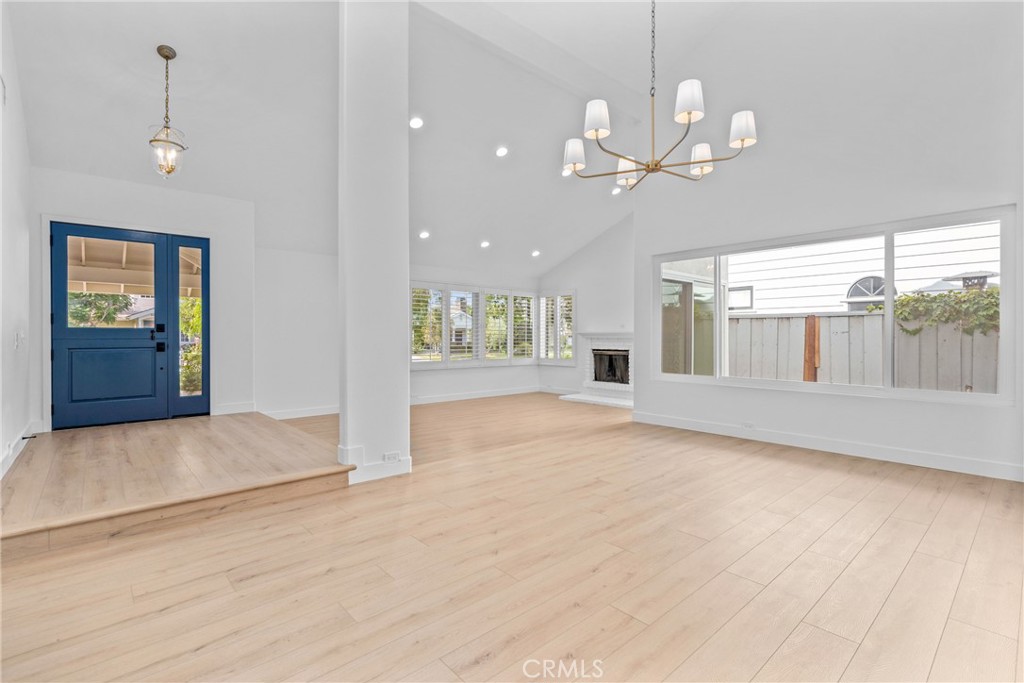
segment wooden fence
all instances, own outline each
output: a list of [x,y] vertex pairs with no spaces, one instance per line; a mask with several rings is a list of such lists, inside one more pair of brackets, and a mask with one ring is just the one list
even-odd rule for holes
[[[844,312],[806,316],[741,314],[729,316],[728,375],[736,377],[800,380],[827,383],[882,386],[885,342],[882,313]],[[996,392],[998,333],[964,335],[952,324],[924,327],[915,335],[896,329],[895,382],[897,387],[992,393]]]

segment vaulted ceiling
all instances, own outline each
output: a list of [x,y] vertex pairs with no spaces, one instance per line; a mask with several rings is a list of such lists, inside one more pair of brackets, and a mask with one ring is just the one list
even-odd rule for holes
[[[18,3],[12,11],[33,164],[255,201],[258,245],[328,252],[336,250],[337,210],[338,6],[330,2]],[[424,128],[410,131],[411,259],[415,264],[540,275],[632,211],[633,194],[611,195],[612,181],[585,181],[560,175],[564,139],[580,135],[585,101],[602,96],[611,106],[613,134],[607,143],[630,154],[647,145],[645,121],[649,80],[649,3],[639,2],[421,2],[410,5],[410,113],[424,117]],[[649,181],[672,186],[683,204],[697,200],[711,188],[742,187],[773,174],[792,174],[814,187],[815,169],[842,166],[864,178],[865,188],[904,173],[898,162],[879,163],[893,147],[911,147],[935,174],[955,173],[942,140],[919,139],[921,114],[948,118],[950,136],[969,136],[983,147],[1022,144],[985,135],[1020,118],[1020,107],[1004,107],[1000,85],[1020,77],[1020,7],[996,3],[731,3],[660,2],[658,9],[658,147],[667,147],[680,130],[671,118],[676,83],[688,77],[703,80],[707,115],[690,137],[723,151],[732,111],[755,109],[761,142],[732,166],[724,165],[701,186],[661,177]],[[180,57],[172,63],[172,120],[187,133],[191,147],[182,177],[164,182],[147,166],[146,134],[162,117],[162,65],[153,48],[161,42],[178,47]],[[613,170],[614,164],[588,144],[588,171]],[[500,144],[511,150],[503,159],[493,153]]]

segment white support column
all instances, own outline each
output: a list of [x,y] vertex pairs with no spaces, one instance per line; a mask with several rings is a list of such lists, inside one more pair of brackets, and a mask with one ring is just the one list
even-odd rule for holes
[[[341,310],[341,374],[339,462],[357,465],[349,480],[354,483],[410,472],[409,283],[409,169],[408,108],[409,72],[408,56],[409,2],[343,2],[341,6],[339,180],[339,278]],[[384,454],[397,454],[397,462]]]

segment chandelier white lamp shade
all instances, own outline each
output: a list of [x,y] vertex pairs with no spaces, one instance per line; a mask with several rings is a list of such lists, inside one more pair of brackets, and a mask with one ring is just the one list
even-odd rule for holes
[[757,141],[755,121],[753,112],[748,110],[737,112],[733,115],[730,130],[730,140],[729,144],[730,148],[741,149],[754,145]]
[[714,169],[710,144],[706,143],[699,143],[692,148],[691,157],[691,161],[692,165],[690,171],[691,175],[702,176],[711,173]]
[[151,149],[151,158],[154,168],[158,174],[165,178],[180,172],[181,165],[186,149],[184,135],[181,131],[170,126],[169,105],[169,62],[176,57],[176,51],[168,45],[159,45],[156,52],[165,62],[165,113],[163,125],[153,126],[149,142]]
[[681,124],[687,124],[699,121],[704,117],[704,106],[701,80],[690,79],[680,83],[677,89],[676,103],[674,120]]
[[563,170],[573,172],[584,169],[586,166],[585,153],[583,140],[579,138],[573,138],[566,141],[563,160]]
[[586,108],[584,132],[584,136],[588,139],[602,139],[610,135],[610,123],[607,102],[604,100],[596,99],[588,102]]
[[705,108],[701,80],[689,79],[679,83],[676,93],[674,121],[684,126],[681,136],[669,149],[659,156],[655,144],[655,43],[655,0],[651,1],[651,84],[650,88],[651,142],[650,158],[645,161],[624,155],[607,148],[602,141],[611,135],[608,105],[604,99],[593,99],[586,104],[583,138],[594,141],[602,152],[618,159],[618,165],[615,171],[586,174],[579,173],[586,167],[584,139],[572,138],[566,142],[562,169],[585,179],[614,177],[616,184],[632,190],[651,174],[660,173],[691,181],[699,181],[714,170],[715,163],[734,159],[746,148],[757,142],[754,112],[747,110],[733,114],[728,145],[735,153],[722,157],[712,157],[710,143],[700,143],[691,148],[690,161],[668,161],[670,156],[688,136],[692,125],[705,117]]
[[616,180],[616,184],[630,188],[637,182],[638,178],[637,170],[642,170],[642,165],[632,160],[620,158],[618,162],[618,168]]

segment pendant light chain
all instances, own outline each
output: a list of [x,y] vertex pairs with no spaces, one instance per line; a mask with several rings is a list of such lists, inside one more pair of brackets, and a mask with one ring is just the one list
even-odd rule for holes
[[650,94],[653,98],[655,94],[655,48],[656,44],[655,33],[655,0],[652,0],[651,5],[651,83]]
[[164,121],[165,127],[169,127],[170,120],[169,117],[169,59],[165,58],[165,114]]

